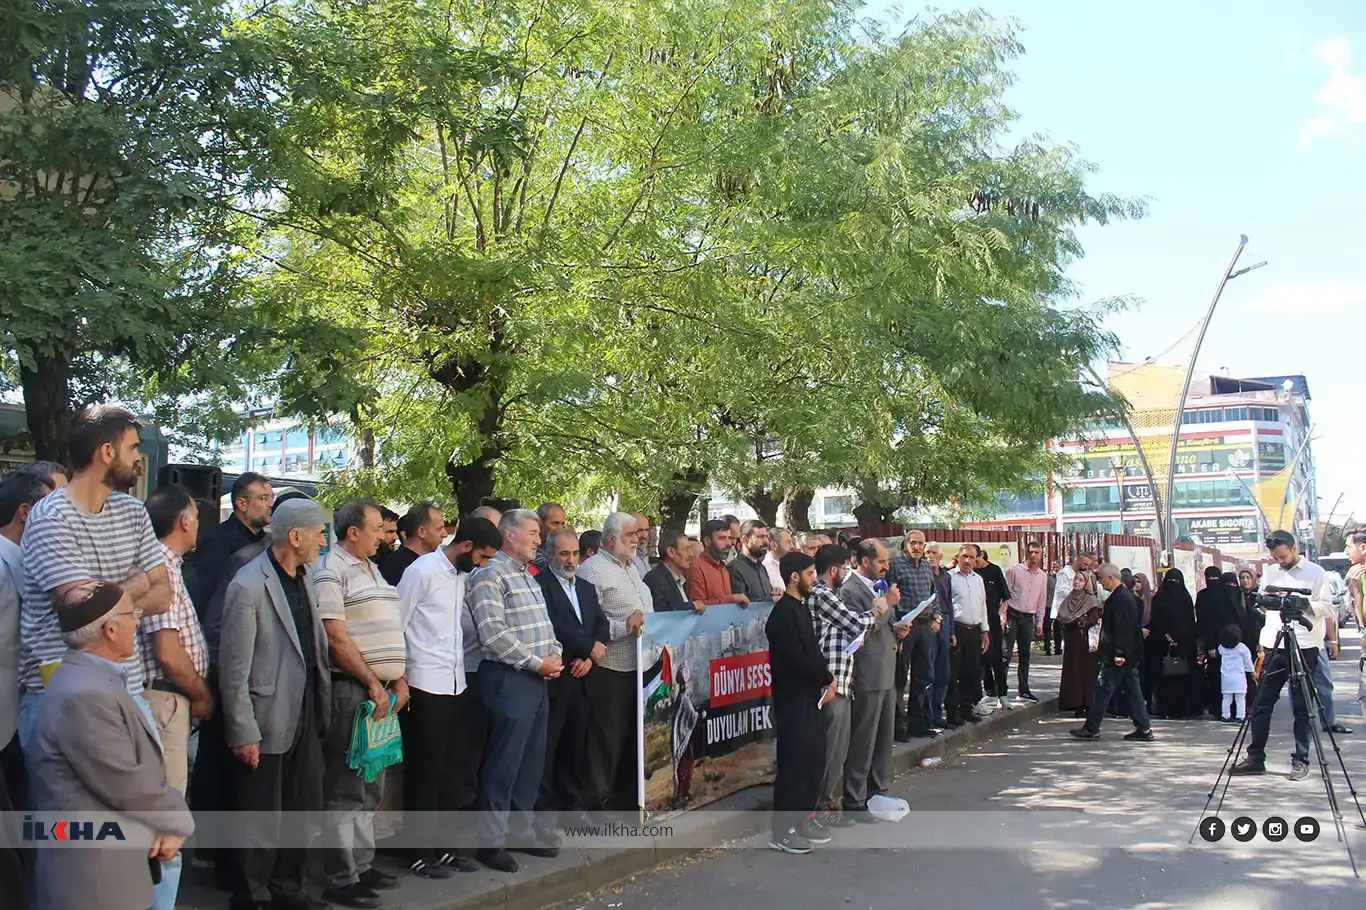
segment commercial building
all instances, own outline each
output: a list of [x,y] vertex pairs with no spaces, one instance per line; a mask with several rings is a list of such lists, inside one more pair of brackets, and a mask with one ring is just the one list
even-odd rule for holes
[[225,445],[212,444],[212,450],[225,474],[234,475],[251,471],[277,479],[317,481],[328,469],[343,469],[355,454],[355,444],[343,424],[329,424],[313,427],[298,418],[278,419],[270,408],[257,408],[241,412],[247,427],[235,442]]
[[[1213,546],[1232,556],[1257,555],[1267,529],[1288,528],[1307,540],[1318,519],[1307,380],[1302,375],[1244,378],[1196,373],[1180,422],[1173,493],[1176,540]],[[1003,497],[993,519],[971,523],[975,527],[1033,526],[1066,532],[1118,533],[1157,537],[1158,503],[1165,501],[1172,428],[1184,370],[1160,365],[1109,363],[1109,386],[1124,395],[1131,407],[1130,425],[1115,417],[1100,418],[1077,438],[1057,441],[1057,450],[1071,459],[1067,469],[1047,478],[1047,492],[1028,497]],[[1143,468],[1144,455],[1153,474],[1152,482]]]

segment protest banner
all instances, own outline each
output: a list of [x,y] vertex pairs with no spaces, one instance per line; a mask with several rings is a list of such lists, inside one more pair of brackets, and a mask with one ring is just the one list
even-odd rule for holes
[[710,605],[704,613],[678,611],[647,614],[639,639],[641,696],[639,773],[641,806],[654,817],[699,807],[748,786],[771,782],[775,768],[768,645],[765,626],[773,604],[756,602],[745,608],[730,604]]

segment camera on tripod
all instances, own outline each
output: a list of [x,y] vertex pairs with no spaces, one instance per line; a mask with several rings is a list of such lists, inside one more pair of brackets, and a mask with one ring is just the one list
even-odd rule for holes
[[1307,628],[1313,625],[1304,615],[1311,610],[1310,597],[1313,591],[1308,588],[1295,588],[1275,586],[1268,586],[1256,595],[1254,604],[1267,611],[1275,611],[1279,613],[1283,624],[1287,625],[1293,622],[1299,622]]

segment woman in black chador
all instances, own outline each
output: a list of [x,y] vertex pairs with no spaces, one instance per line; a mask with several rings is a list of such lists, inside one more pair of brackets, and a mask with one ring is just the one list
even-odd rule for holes
[[1150,633],[1145,642],[1145,659],[1150,660],[1150,671],[1157,682],[1156,716],[1172,719],[1198,716],[1203,710],[1203,681],[1197,661],[1198,638],[1194,604],[1179,569],[1170,569],[1164,576],[1155,596],[1149,625]]

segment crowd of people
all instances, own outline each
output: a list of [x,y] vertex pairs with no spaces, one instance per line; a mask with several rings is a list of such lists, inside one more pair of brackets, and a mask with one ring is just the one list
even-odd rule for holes
[[[231,515],[201,535],[199,504],[188,488],[162,485],[143,503],[125,492],[137,482],[139,422],[122,408],[96,405],[79,415],[70,434],[70,468],[33,462],[0,484],[0,805],[41,813],[106,809],[137,820],[154,835],[149,856],[77,850],[0,851],[0,890],[6,907],[83,908],[94,894],[110,910],[174,907],[182,869],[181,844],[195,829],[195,813],[237,812],[248,818],[235,845],[194,851],[238,908],[376,907],[401,880],[375,866],[377,813],[400,766],[408,875],[437,880],[481,867],[514,873],[522,856],[554,857],[561,844],[554,827],[638,809],[637,636],[648,613],[768,602],[778,759],[772,846],[803,854],[843,827],[880,822],[869,805],[887,794],[891,745],[968,724],[1033,696],[1028,683],[1033,642],[1063,649],[1063,706],[1089,717],[1079,735],[1094,737],[1107,710],[1130,714],[1137,738],[1151,738],[1146,716],[1187,717],[1201,709],[1244,711],[1232,684],[1261,633],[1262,612],[1247,598],[1256,580],[1216,578],[1193,605],[1178,571],[1169,571],[1159,588],[1081,554],[1054,577],[1044,569],[1042,546],[1029,542],[1023,562],[1002,570],[979,545],[963,544],[950,567],[921,530],[907,532],[895,555],[881,539],[782,530],[728,516],[703,523],[698,536],[653,527],[643,514],[615,512],[599,528],[576,532],[556,502],[531,511],[500,501],[455,519],[427,501],[398,514],[370,499],[349,500],[328,517],[319,503],[297,494],[277,499],[268,478],[245,472],[231,484]],[[478,824],[472,841],[442,822],[468,809]],[[317,840],[323,881],[300,848]]]

